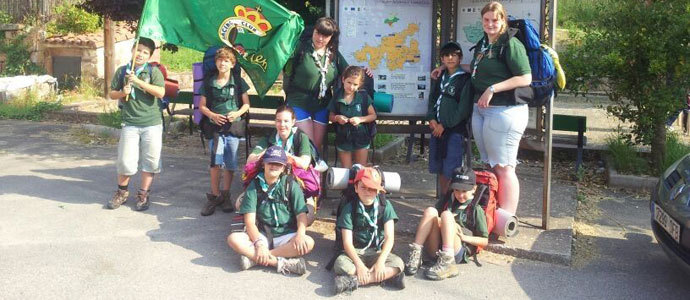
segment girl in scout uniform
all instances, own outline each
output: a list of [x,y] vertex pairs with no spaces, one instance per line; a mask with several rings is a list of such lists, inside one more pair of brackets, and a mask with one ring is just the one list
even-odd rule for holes
[[383,191],[381,174],[374,168],[364,168],[357,173],[354,184],[357,199],[353,199],[346,204],[337,220],[336,230],[341,230],[344,253],[336,258],[333,269],[336,275],[335,280],[335,294],[348,290],[353,290],[362,285],[378,283],[400,289],[404,289],[404,263],[400,258],[391,252],[394,244],[394,224],[398,219],[397,214],[388,200],[380,204],[379,193]]
[[298,127],[307,134],[314,143],[317,149],[321,149],[322,143],[327,129],[328,115],[327,105],[330,101],[332,86],[338,79],[347,66],[346,61],[338,50],[339,29],[335,21],[327,16],[316,21],[311,39],[302,43],[285,66],[285,89],[287,104],[295,110]]
[[470,75],[459,68],[463,57],[460,45],[456,42],[448,42],[440,50],[441,61],[445,69],[439,79],[433,86],[428,102],[427,118],[432,134],[429,145],[429,171],[439,175],[441,194],[447,194],[449,181],[455,168],[462,166],[463,149],[465,144],[464,139],[467,135],[467,123],[472,111],[472,102],[469,84]]
[[335,143],[339,158],[343,168],[351,168],[354,155],[354,163],[366,165],[367,161],[368,150],[372,141],[367,128],[363,123],[375,122],[377,116],[370,97],[365,93],[359,93],[357,92],[365,76],[362,68],[355,66],[350,66],[345,69],[342,77],[343,89],[331,101],[328,108],[330,112],[329,116],[329,120],[336,125],[336,138]]
[[263,159],[263,171],[258,174],[248,186],[238,213],[244,216],[245,232],[234,232],[228,236],[228,245],[235,251],[240,254],[240,269],[245,270],[257,265],[276,267],[277,271],[284,274],[291,273],[301,275],[306,272],[306,265],[302,256],[310,252],[314,246],[314,240],[305,233],[307,220],[307,209],[302,191],[298,183],[291,177],[284,173],[288,161],[285,151],[279,146],[271,146],[265,152]]
[[[434,207],[428,207],[424,212],[416,231],[415,240],[410,246],[410,250],[405,271],[407,275],[415,275],[422,263],[422,248],[430,256],[437,256],[437,262],[424,273],[426,277],[433,280],[440,280],[458,275],[459,273],[456,263],[467,262],[469,256],[473,254],[477,246],[484,247],[488,244],[488,233],[484,211],[481,207],[474,207],[468,206],[474,196],[476,189],[476,180],[474,170],[462,168],[457,168],[454,172],[450,183],[451,192],[437,202]],[[468,221],[468,214],[473,214],[473,227]]]
[[[250,106],[247,91],[248,87],[245,81],[235,82],[231,73],[231,69],[236,63],[236,57],[230,48],[224,47],[217,50],[215,57],[215,64],[218,70],[218,74],[207,79],[198,91],[201,95],[199,104],[200,110],[207,118],[206,122],[212,122],[220,127],[218,138],[209,140],[209,148],[212,152],[209,172],[211,185],[211,193],[206,194],[208,200],[201,212],[202,217],[213,214],[217,206],[222,204],[223,211],[232,211],[232,204],[229,193],[234,173],[237,168],[237,152],[240,137],[235,136],[227,130],[232,122],[240,119],[242,115],[248,111]],[[219,184],[222,166],[223,189],[219,191]],[[238,107],[238,96],[242,104]]]

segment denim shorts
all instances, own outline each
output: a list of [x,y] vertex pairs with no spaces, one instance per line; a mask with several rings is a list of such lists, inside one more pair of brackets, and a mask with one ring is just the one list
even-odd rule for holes
[[240,138],[234,136],[230,134],[218,134],[218,147],[213,146],[215,138],[209,140],[209,149],[211,149],[210,166],[212,167],[219,166],[224,169],[229,171],[233,171],[237,170],[238,164],[238,160],[237,155]]
[[296,106],[291,106],[295,112],[295,117],[297,122],[308,120],[312,120],[317,123],[324,124],[328,124],[328,120],[329,112],[327,108],[322,109],[313,113],[310,112]]
[[163,126],[160,124],[151,126],[123,126],[120,132],[120,136],[118,145],[117,172],[120,175],[130,176],[136,174],[138,170],[149,173],[159,173],[161,170],[161,157]]
[[493,167],[497,165],[502,166],[510,166],[515,167],[517,164],[517,154],[520,141],[528,122],[529,114],[528,106],[525,104],[510,106],[490,106],[487,108],[479,108],[475,103],[472,118],[472,128],[474,139],[479,151],[481,160]]
[[[463,160],[462,162],[465,147],[463,134],[454,132],[447,135],[447,143],[445,149],[441,149],[444,143],[442,139],[431,136],[429,144],[429,173],[439,174],[439,173],[449,179],[452,177],[453,171],[456,168],[462,166]],[[445,152],[445,159],[443,156],[443,152]]]

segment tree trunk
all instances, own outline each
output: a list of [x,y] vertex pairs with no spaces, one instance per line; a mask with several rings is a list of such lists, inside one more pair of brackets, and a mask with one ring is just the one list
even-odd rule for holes
[[666,154],[666,127],[663,119],[660,119],[655,122],[654,129],[655,133],[652,140],[651,147],[652,163],[652,167],[657,173],[663,171],[661,170]]
[[108,95],[110,90],[110,84],[115,71],[114,50],[115,39],[114,34],[114,22],[110,18],[106,17],[104,19],[104,88],[104,98],[108,99]]

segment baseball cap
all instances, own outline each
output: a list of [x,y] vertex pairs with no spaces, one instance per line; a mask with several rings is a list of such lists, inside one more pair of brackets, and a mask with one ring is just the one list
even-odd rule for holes
[[474,171],[470,169],[465,171],[465,168],[455,168],[450,183],[450,188],[457,190],[461,190],[465,191],[472,190],[476,184],[476,179]]
[[366,167],[358,171],[354,180],[355,184],[360,181],[367,187],[369,188],[378,190],[380,192],[385,191],[381,184],[382,182],[381,174],[375,169],[370,167]]
[[287,156],[283,148],[279,146],[270,146],[265,152],[263,156],[263,162],[266,163],[279,163],[283,165],[287,165]]

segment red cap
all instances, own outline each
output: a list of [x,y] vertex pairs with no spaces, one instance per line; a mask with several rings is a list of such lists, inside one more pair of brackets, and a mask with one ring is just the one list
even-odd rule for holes
[[362,181],[365,186],[369,188],[378,190],[380,192],[385,191],[381,184],[382,180],[381,175],[377,170],[373,168],[368,167],[358,171],[354,180],[355,185],[358,181]]

